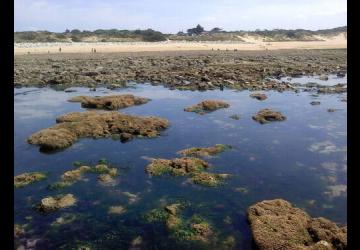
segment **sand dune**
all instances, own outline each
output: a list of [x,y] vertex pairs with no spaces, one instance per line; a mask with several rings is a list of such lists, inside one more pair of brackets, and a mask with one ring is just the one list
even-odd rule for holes
[[157,51],[181,51],[204,50],[256,50],[268,50],[291,49],[334,49],[347,48],[347,40],[345,32],[338,35],[330,37],[320,36],[315,37],[323,41],[293,41],[271,42],[264,42],[261,38],[248,36],[249,37],[241,37],[246,42],[186,42],[176,41],[154,42],[136,42],[108,43],[106,42],[94,43],[28,43],[14,44],[14,54],[18,55],[30,53],[32,54],[59,53],[59,48],[61,47],[63,53],[91,53],[91,49],[95,48],[98,53],[123,52],[134,52]]

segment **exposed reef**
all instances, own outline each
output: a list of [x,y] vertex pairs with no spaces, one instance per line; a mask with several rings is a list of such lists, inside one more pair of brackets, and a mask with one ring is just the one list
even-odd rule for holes
[[295,207],[287,201],[279,199],[273,200],[266,200],[253,205],[248,208],[248,217],[256,246],[261,250],[278,249],[284,249],[288,250],[297,249],[309,249],[313,250],[318,249],[333,249],[342,250],[347,248],[347,227],[339,227],[334,223],[324,218],[312,218],[304,211]]
[[222,144],[217,144],[211,147],[202,148],[198,147],[194,147],[187,149],[182,150],[177,152],[177,153],[182,155],[184,156],[197,157],[210,156],[218,154],[223,152],[228,149],[231,149],[231,146]]
[[47,177],[48,176],[44,173],[40,172],[32,172],[30,173],[25,173],[18,175],[14,177],[14,187],[16,188],[20,188],[28,185],[34,182],[40,181],[46,179]]
[[127,95],[115,95],[98,97],[84,96],[75,96],[68,100],[71,102],[81,102],[81,106],[84,108],[100,109],[111,110],[116,110],[136,105],[146,104],[150,100],[147,98],[137,97],[133,95],[129,94],[125,94]]
[[58,124],[35,133],[28,138],[28,143],[40,146],[40,150],[45,151],[49,151],[66,148],[70,146],[79,138],[90,137],[94,138],[107,137],[114,135],[119,135],[126,134],[132,137],[143,137],[152,138],[158,136],[162,130],[169,126],[168,120],[153,116],[145,117],[134,116],[120,113],[114,111],[110,112],[101,112],[89,111],[87,112],[72,112],[59,117],[56,120]]
[[75,197],[71,194],[67,194],[65,195],[59,195],[54,197],[50,196],[42,199],[40,203],[36,206],[37,210],[41,211],[46,213],[55,211],[59,209],[69,207],[75,205],[77,201]]
[[280,112],[271,110],[272,109],[263,109],[259,111],[258,110],[257,114],[252,117],[254,120],[262,124],[267,123],[273,121],[283,121],[287,118]]
[[207,113],[223,108],[228,108],[230,105],[227,103],[223,101],[217,100],[205,100],[195,105],[190,106],[185,108],[184,111],[189,112],[194,112],[199,114],[203,114]]

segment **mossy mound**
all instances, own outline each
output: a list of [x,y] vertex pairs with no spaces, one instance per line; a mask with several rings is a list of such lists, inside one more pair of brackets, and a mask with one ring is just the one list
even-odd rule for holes
[[249,207],[248,212],[248,217],[253,235],[254,241],[259,249],[338,249],[347,249],[347,226],[340,228],[334,223],[324,218],[312,218],[304,211],[291,205],[289,202],[281,199],[267,200],[255,204]]
[[260,101],[267,99],[267,96],[265,94],[261,93],[254,93],[249,96],[258,100],[262,100]]
[[226,150],[231,148],[231,146],[222,144],[216,144],[215,146],[209,147],[204,148],[194,147],[187,149],[182,150],[176,153],[186,156],[197,157],[210,156],[218,154],[223,152]]
[[131,106],[145,104],[151,99],[139,97],[129,94],[125,94],[127,95],[115,95],[98,97],[84,96],[76,96],[68,100],[71,102],[81,102],[81,106],[85,108],[101,109],[110,110],[116,110],[124,108]]
[[40,204],[37,205],[37,210],[43,212],[52,212],[57,210],[63,208],[69,207],[75,205],[77,201],[75,197],[71,194],[68,194],[64,195],[59,195],[54,197],[50,196],[42,199],[40,203]]
[[16,188],[20,188],[35,182],[43,180],[47,178],[47,174],[40,172],[33,172],[29,173],[25,173],[18,175],[14,177],[14,187]]
[[99,175],[99,180],[106,183],[106,182],[113,181],[113,177],[116,177],[118,174],[118,169],[116,168],[109,167],[108,165],[104,164],[96,164],[98,165],[92,167],[88,166],[80,166],[79,168],[72,170],[66,171],[61,177],[61,181],[57,182],[48,186],[49,189],[53,190],[65,188],[72,185],[78,181],[81,180],[83,174],[88,173],[100,174]]
[[203,114],[217,110],[223,108],[228,108],[230,105],[227,103],[223,101],[217,100],[205,100],[195,105],[190,106],[185,108],[184,111],[189,112],[194,112],[199,114]]
[[184,157],[180,158],[176,158],[171,160],[163,159],[155,159],[146,167],[145,171],[150,174],[156,176],[166,173],[169,173],[173,175],[185,175],[189,173],[202,171],[204,169],[208,168],[209,164],[201,159],[189,157]]
[[224,182],[222,182],[223,179],[228,177],[228,175],[226,174],[218,174],[205,172],[202,172],[198,173],[194,173],[191,179],[195,184],[197,184],[205,186],[215,187],[220,185]]
[[262,124],[267,123],[273,121],[283,121],[287,118],[280,112],[271,110],[272,109],[262,109],[255,115],[252,118],[256,121]]
[[136,136],[141,137],[153,138],[159,135],[161,131],[169,126],[168,120],[157,117],[141,117],[128,115],[115,112],[101,112],[89,111],[87,112],[74,112],[58,117],[56,120],[58,124],[46,129],[44,129],[31,135],[28,139],[28,143],[40,146],[40,150],[45,151],[50,151],[58,149],[62,149],[71,146],[78,138],[93,137],[91,138],[109,137],[113,135],[121,135],[125,133],[128,140]]

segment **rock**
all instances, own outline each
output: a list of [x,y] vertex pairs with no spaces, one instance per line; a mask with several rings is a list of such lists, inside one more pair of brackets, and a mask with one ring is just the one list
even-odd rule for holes
[[133,135],[129,133],[121,133],[120,135],[120,139],[122,142],[126,142],[133,139]]
[[249,96],[258,100],[263,100],[267,99],[267,96],[265,94],[261,93],[254,93]]
[[69,207],[75,205],[76,201],[77,201],[75,197],[71,194],[67,194],[65,195],[61,195],[54,197],[52,197],[50,196],[42,199],[40,204],[37,207],[38,210],[42,212],[50,212],[63,208]]
[[43,180],[47,178],[47,176],[45,173],[39,172],[33,172],[29,173],[25,173],[18,175],[14,177],[14,187],[17,188],[23,187],[32,183],[35,182]]
[[150,99],[146,98],[138,97],[137,97],[130,94],[126,95],[116,95],[99,97],[81,96],[76,96],[68,100],[71,102],[81,102],[81,106],[85,108],[101,109],[112,110],[116,110],[124,108],[135,105],[139,105],[147,103]]
[[209,164],[201,159],[189,157],[185,157],[181,158],[176,158],[171,160],[163,159],[153,159],[153,161],[146,167],[145,171],[151,175],[157,176],[166,173],[170,173],[174,175],[184,175],[188,173],[197,172],[209,167]]
[[318,101],[313,101],[309,104],[314,105],[319,105],[322,104]]
[[165,211],[166,211],[171,214],[175,216],[177,213],[179,209],[179,207],[182,205],[179,203],[176,203],[169,205],[165,207]]
[[169,126],[169,122],[165,119],[153,116],[147,117],[141,117],[113,112],[100,113],[92,111],[86,112],[72,112],[57,118],[57,124],[51,127],[32,134],[27,140],[29,144],[39,145],[41,151],[49,151],[66,148],[73,144],[78,138],[91,137],[95,138],[104,137],[109,137],[116,134],[123,133],[128,133],[137,136],[152,138],[158,136],[162,130]]
[[216,144],[215,146],[203,148],[194,147],[192,148],[182,150],[177,152],[179,154],[186,156],[196,157],[207,156],[215,155],[223,152],[226,150],[231,148],[232,147],[227,145],[221,144]]
[[266,200],[255,204],[249,207],[247,211],[249,221],[254,241],[258,249],[290,249],[338,249],[342,250],[347,248],[347,232],[346,227],[340,228],[335,224],[324,218],[311,218],[307,213],[300,209],[293,206],[287,201],[279,199],[273,200]]
[[327,109],[328,112],[333,112],[337,111],[337,109],[331,108]]
[[324,75],[323,75],[319,77],[319,80],[326,81],[328,80],[328,76]]
[[218,109],[224,108],[228,108],[230,105],[227,103],[222,101],[214,100],[205,100],[195,105],[191,106],[185,108],[184,111],[189,112],[193,112],[197,113],[202,114],[214,111]]
[[281,114],[281,112],[270,110],[272,109],[262,109],[255,115],[252,118],[256,121],[262,124],[267,123],[273,121],[282,121],[286,120],[286,118],[285,116]]
[[339,72],[337,73],[337,77],[342,77],[340,78],[345,77],[345,73]]
[[191,179],[193,182],[193,183],[205,186],[214,187],[218,186],[222,184],[222,179],[227,177],[227,175],[221,174],[217,174],[204,172],[200,172],[198,173],[194,173]]

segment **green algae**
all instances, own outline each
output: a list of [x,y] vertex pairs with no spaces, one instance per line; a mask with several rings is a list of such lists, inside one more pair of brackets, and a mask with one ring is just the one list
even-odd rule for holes
[[32,172],[30,173],[25,173],[18,175],[14,177],[14,187],[16,188],[20,188],[29,185],[29,184],[43,180],[47,178],[47,174],[42,172]]

